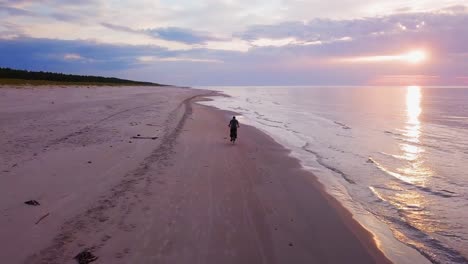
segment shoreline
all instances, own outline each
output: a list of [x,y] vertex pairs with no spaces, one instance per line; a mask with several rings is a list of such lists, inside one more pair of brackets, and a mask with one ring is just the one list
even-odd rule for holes
[[[390,223],[380,218],[367,209],[357,201],[353,199],[346,188],[346,185],[342,185],[339,180],[347,181],[337,177],[323,172],[320,168],[320,163],[314,164],[312,160],[319,155],[314,148],[304,151],[305,146],[300,144],[306,142],[303,138],[288,137],[281,133],[275,130],[277,124],[273,124],[271,130],[269,124],[264,124],[263,120],[279,123],[281,124],[277,126],[285,125],[287,131],[292,131],[291,135],[298,133],[293,126],[289,126],[290,122],[286,119],[278,119],[268,120],[269,112],[265,112],[263,108],[252,106],[250,108],[242,103],[245,98],[245,94],[234,92],[230,92],[226,89],[217,90],[213,89],[222,93],[227,93],[202,104],[223,111],[233,112],[241,111],[237,114],[244,118],[244,122],[254,127],[271,138],[289,151],[289,155],[299,161],[301,168],[315,175],[315,179],[319,184],[326,196],[331,196],[334,201],[352,218],[364,229],[373,235],[376,243],[387,258],[396,263],[432,263],[432,258],[410,243],[406,243],[401,238],[397,238],[400,234],[391,227]],[[232,101],[227,97],[235,97]],[[324,144],[328,144],[325,139]],[[275,105],[280,103],[273,102]],[[236,98],[238,94],[240,98]],[[255,100],[255,96],[251,97]],[[340,162],[339,158],[336,162]]]
[[[91,142],[77,154],[69,153],[70,146],[60,142],[63,146],[40,153],[41,163],[28,159],[11,170],[14,175],[30,172],[61,156],[66,170],[70,170],[68,162],[84,155],[89,159],[94,152],[93,162],[100,164],[101,168],[88,168],[86,174],[101,174],[100,179],[86,178],[89,183],[67,179],[55,187],[87,185],[87,188],[70,188],[74,196],[60,194],[40,200],[49,210],[37,209],[33,215],[42,216],[47,210],[52,212],[32,229],[17,226],[32,221],[29,208],[14,208],[6,206],[11,200],[3,202],[1,210],[10,220],[1,225],[15,227],[20,234],[13,236],[0,236],[26,248],[1,257],[22,263],[25,259],[20,256],[13,260],[14,253],[27,255],[26,263],[48,262],[53,263],[73,263],[72,259],[81,249],[88,248],[105,263],[219,263],[283,263],[287,261],[297,263],[342,263],[351,260],[361,263],[391,263],[377,247],[371,234],[361,226],[341,204],[327,193],[312,173],[303,170],[298,160],[289,156],[289,151],[258,129],[241,124],[238,142],[233,147],[226,138],[228,112],[195,103],[204,91],[185,90],[185,94],[176,98],[155,123],[164,128],[156,142],[133,142],[137,146],[129,151],[127,142],[117,143],[110,137],[98,142]],[[135,109],[131,118],[153,120],[155,113],[161,113],[161,108],[145,109],[149,113],[142,118],[144,108]],[[36,189],[49,188],[49,181],[55,178],[41,171],[39,181],[45,182]],[[120,117],[110,123],[119,129],[129,117]],[[9,188],[22,186],[14,178],[7,182],[2,179],[2,184],[9,183]],[[107,152],[110,142],[118,152]],[[126,136],[144,127],[136,125]],[[102,159],[103,152],[110,156],[107,163]],[[160,88],[158,93],[169,93],[168,88]],[[77,172],[69,172],[74,177],[84,177]],[[143,129],[147,133],[155,128],[150,126]],[[124,161],[130,152],[132,161]],[[88,187],[94,181],[99,188]],[[53,208],[68,211],[61,214]],[[32,235],[38,241],[30,241]],[[59,166],[53,162],[50,167]],[[104,144],[106,149],[98,149]],[[23,176],[25,182],[31,180]],[[63,197],[55,201],[51,198]]]
[[[379,258],[383,256],[384,260],[379,261],[386,261],[389,263],[393,263],[387,255],[386,257],[384,250],[378,246],[382,246],[380,242],[376,241],[377,237],[362,224],[358,221],[350,210],[336,198],[332,194],[327,191],[325,186],[314,173],[303,166],[299,158],[292,155],[292,151],[282,144],[277,141],[273,136],[250,124],[244,124],[241,126],[250,128],[253,133],[257,134],[261,137],[267,137],[272,143],[277,145],[283,153],[279,159],[291,159],[293,164],[291,169],[299,170],[307,175],[306,184],[309,184],[312,190],[319,192],[322,197],[332,209],[336,211],[340,218],[347,227],[356,237],[371,253],[375,257]],[[242,115],[232,110],[224,110],[212,105],[198,104],[199,105],[208,108],[210,111],[221,112],[217,114],[224,116],[227,124],[229,122],[229,118],[234,115]],[[211,96],[199,98],[195,103],[207,101],[214,101]],[[218,93],[212,96],[232,97],[222,92],[223,91],[209,90]]]
[[[326,191],[323,185],[312,172],[305,169],[297,158],[290,155],[291,151],[279,143],[269,135],[257,128],[250,125],[243,124],[241,130],[238,131],[241,141],[245,137],[250,138],[247,144],[252,143],[252,148],[260,149],[262,144],[255,144],[256,138],[262,138],[269,147],[263,147],[263,150],[267,149],[273,152],[272,156],[276,156],[272,160],[264,161],[258,166],[267,166],[271,163],[283,164],[287,166],[286,171],[292,172],[288,177],[294,177],[298,176],[302,177],[301,188],[309,188],[301,190],[307,192],[311,191],[317,192],[316,201],[322,199],[323,205],[322,209],[335,213],[340,222],[352,233],[355,240],[352,242],[348,241],[345,243],[360,243],[375,263],[392,263],[378,247],[376,242],[371,232],[364,228],[353,216],[351,212],[342,205],[339,201]],[[212,115],[220,115],[224,117],[226,124],[229,120],[229,117],[236,113],[211,106],[202,105],[202,108],[207,108],[207,111],[219,112]],[[339,251],[334,244],[338,240],[331,239],[326,242],[324,238],[320,243],[330,243],[325,247],[335,253]],[[329,263],[342,263],[350,260],[346,257],[336,262]],[[317,228],[325,228],[328,230],[334,230],[325,225]],[[360,263],[365,263],[365,260],[355,260]],[[304,192],[300,195],[307,195]],[[322,259],[325,262],[330,260]],[[257,156],[252,159],[257,160]],[[327,213],[322,211],[317,213]],[[305,263],[310,263],[308,259]],[[283,179],[287,181],[290,179]]]

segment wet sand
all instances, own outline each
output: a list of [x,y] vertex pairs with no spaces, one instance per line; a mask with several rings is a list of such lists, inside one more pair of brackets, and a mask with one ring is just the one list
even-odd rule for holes
[[[350,263],[385,263],[389,262],[377,248],[370,234],[359,225],[341,205],[325,193],[313,175],[301,169],[299,162],[288,156],[288,151],[258,130],[241,124],[238,143],[229,144],[227,123],[231,114],[194,103],[206,91],[174,88],[111,88],[84,88],[0,89],[1,152],[0,203],[0,258],[10,263],[75,263],[73,257],[86,248],[100,259],[95,263]],[[41,206],[30,206],[22,203],[31,199],[37,200]]]

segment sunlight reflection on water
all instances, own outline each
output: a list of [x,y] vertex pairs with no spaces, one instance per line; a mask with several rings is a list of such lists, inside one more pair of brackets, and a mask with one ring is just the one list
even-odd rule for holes
[[421,128],[420,116],[423,110],[421,106],[422,92],[420,86],[408,86],[406,93],[406,123],[404,135],[409,143],[404,143],[400,144],[400,148],[403,153],[403,157],[411,163],[406,166],[398,169],[399,172],[405,174],[407,179],[411,183],[415,183],[425,187],[427,180],[432,174],[431,170],[424,167],[424,162],[421,158],[421,154],[426,151],[424,149],[420,144]]
[[[397,168],[398,173],[392,173],[398,178],[408,183],[422,187],[426,187],[429,179],[433,175],[432,170],[426,167],[422,155],[425,151],[421,144],[420,138],[422,133],[422,129],[420,120],[420,116],[423,111],[421,106],[422,92],[420,86],[408,86],[406,93],[406,122],[404,135],[408,143],[401,143],[399,147],[402,152],[404,159],[408,161],[407,165]],[[390,201],[394,206],[400,210],[404,211],[405,218],[416,227],[427,232],[434,232],[438,228],[424,219],[428,216],[425,209],[427,202],[424,196],[413,190],[407,189],[396,193],[391,197]]]

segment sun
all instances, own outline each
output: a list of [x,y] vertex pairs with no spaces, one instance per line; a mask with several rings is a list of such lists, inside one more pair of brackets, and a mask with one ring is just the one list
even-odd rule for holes
[[414,64],[418,64],[424,62],[426,59],[427,61],[427,53],[423,50],[414,50],[402,55],[403,59],[410,63]]

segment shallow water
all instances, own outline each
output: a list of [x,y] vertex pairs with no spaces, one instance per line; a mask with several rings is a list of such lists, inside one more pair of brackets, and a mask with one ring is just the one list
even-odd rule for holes
[[[234,111],[242,115],[239,121],[256,126],[271,135],[279,142],[292,150],[292,155],[300,159],[303,165],[314,172],[325,185],[328,190],[356,214],[363,216],[369,214],[389,228],[396,239],[413,248],[434,263],[468,263],[468,88],[428,87],[410,86],[406,87],[210,87],[232,96],[228,98],[218,97],[212,102],[206,103],[222,109]],[[404,252],[391,252],[399,260],[404,260]],[[242,141],[242,129],[238,138]]]

